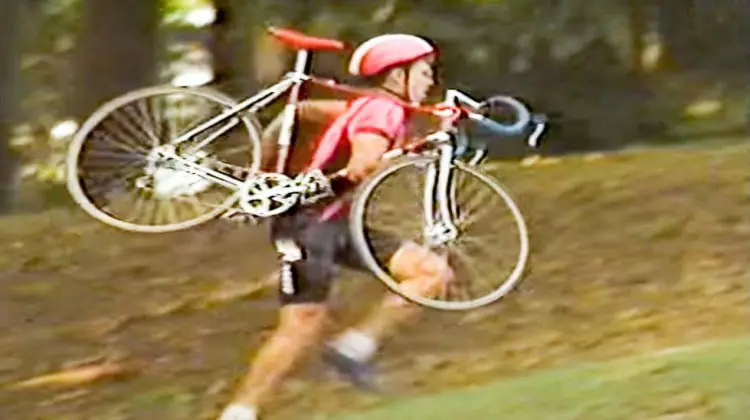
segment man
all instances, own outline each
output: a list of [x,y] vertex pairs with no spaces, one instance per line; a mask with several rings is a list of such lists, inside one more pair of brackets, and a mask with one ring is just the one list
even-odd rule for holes
[[[301,209],[273,220],[271,234],[282,261],[280,293],[281,306],[279,323],[275,332],[259,350],[250,370],[241,383],[232,401],[221,415],[220,420],[256,420],[263,406],[295,365],[320,341],[328,315],[327,298],[339,264],[363,269],[348,233],[347,220],[348,193],[380,166],[385,152],[404,144],[410,116],[402,101],[417,103],[424,101],[435,82],[433,67],[438,52],[430,42],[412,35],[394,34],[375,37],[360,45],[353,54],[349,66],[349,73],[368,78],[377,86],[379,96],[358,98],[345,108],[340,101],[308,101],[300,113],[334,120],[317,145],[308,168],[329,171],[334,161],[343,153],[347,158],[344,167],[330,177],[331,185],[338,197],[332,201]],[[379,306],[361,322],[327,344],[324,353],[325,360],[355,384],[369,386],[368,364],[382,343],[396,328],[417,315],[419,308],[390,293]],[[389,245],[388,267],[392,275],[400,280],[403,289],[427,296],[438,290],[453,278],[453,273],[444,258],[416,244],[371,232],[384,238]]]

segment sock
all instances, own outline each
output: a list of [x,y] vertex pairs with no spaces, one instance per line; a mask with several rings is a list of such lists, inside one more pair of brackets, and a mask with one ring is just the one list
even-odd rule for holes
[[377,350],[377,342],[366,334],[352,329],[347,331],[338,338],[332,343],[332,347],[344,355],[352,359],[362,362],[368,361],[373,357]]
[[223,412],[219,420],[258,420],[258,416],[256,408],[251,406],[247,406],[232,404],[227,407]]

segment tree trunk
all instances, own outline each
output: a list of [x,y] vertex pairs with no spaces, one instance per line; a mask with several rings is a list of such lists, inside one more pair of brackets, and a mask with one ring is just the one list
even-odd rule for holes
[[210,29],[211,34],[208,46],[212,56],[214,75],[213,85],[235,97],[245,97],[255,89],[255,78],[253,72],[254,23],[252,17],[252,12],[245,1],[231,0],[213,0],[214,6],[217,12],[217,17]]
[[3,4],[3,13],[0,13],[0,215],[12,211],[15,206],[18,190],[18,159],[15,153],[11,150],[10,142],[17,113],[19,100],[17,87],[19,83],[21,50],[21,27],[23,7],[23,0],[6,0]]
[[696,34],[697,28],[695,5],[692,0],[686,1],[660,0],[658,4],[658,25],[665,49],[667,60],[674,68],[683,69],[689,68],[700,59],[700,53],[696,47],[697,38]]
[[72,95],[70,110],[73,115],[80,119],[84,118],[104,102],[130,90],[147,86],[156,83],[158,56],[158,29],[160,17],[160,0],[84,0],[83,9],[83,28],[78,47],[77,62],[75,66],[75,90]]
[[647,16],[644,9],[644,4],[643,0],[627,0],[630,37],[630,70],[637,74],[642,73],[643,69],[643,63],[642,63],[645,46],[644,38],[647,28]]

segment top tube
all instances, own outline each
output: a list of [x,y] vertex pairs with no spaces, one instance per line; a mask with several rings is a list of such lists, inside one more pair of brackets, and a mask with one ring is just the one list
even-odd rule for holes
[[468,96],[457,90],[448,90],[445,97],[451,102],[468,102],[468,104],[459,104],[441,103],[425,105],[415,105],[395,97],[378,94],[371,91],[341,84],[331,79],[326,79],[313,76],[308,76],[307,80],[315,84],[337,91],[358,96],[381,97],[394,101],[406,109],[416,112],[432,115],[450,123],[455,124],[462,116],[466,116],[473,120],[481,120],[487,118],[472,111],[476,111],[487,105],[488,101],[502,102],[515,109],[518,119],[514,124],[508,125],[492,121],[496,127],[500,126],[503,133],[516,133],[522,131],[531,121],[532,116],[528,109],[518,100],[509,96],[495,96],[484,102],[477,102]]

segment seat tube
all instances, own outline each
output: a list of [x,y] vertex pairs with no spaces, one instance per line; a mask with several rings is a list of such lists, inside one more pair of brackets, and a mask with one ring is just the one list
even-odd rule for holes
[[[297,105],[299,101],[303,81],[294,85],[290,90],[287,103],[284,109],[283,123],[280,132],[278,140],[278,150],[276,172],[280,173],[284,173],[286,169],[289,153],[295,133],[296,115]],[[310,65],[309,51],[305,50],[298,50],[297,53],[294,68],[294,72],[300,74],[308,74]]]

